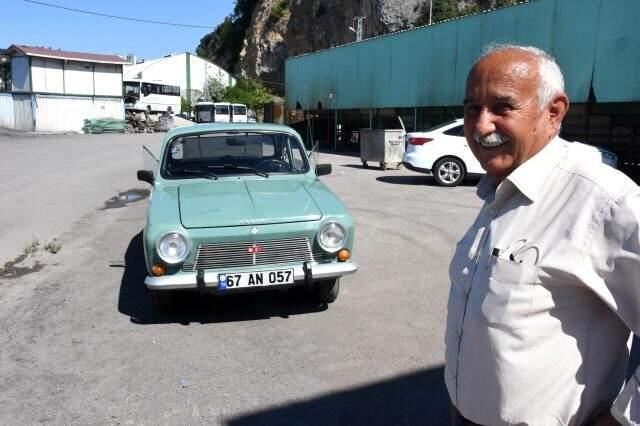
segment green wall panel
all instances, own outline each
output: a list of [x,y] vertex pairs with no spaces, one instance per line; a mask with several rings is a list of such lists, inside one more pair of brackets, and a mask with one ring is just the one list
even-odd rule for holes
[[492,43],[513,43],[537,46],[554,55],[563,71],[568,95],[573,102],[586,102],[592,86],[599,102],[640,101],[640,33],[635,27],[640,20],[640,0],[534,0],[515,6],[350,44],[336,48],[287,60],[285,66],[286,97],[289,108],[295,108],[298,101],[304,109],[316,109],[318,102],[330,109],[444,106],[460,105],[464,96],[465,82],[468,71],[485,46]]

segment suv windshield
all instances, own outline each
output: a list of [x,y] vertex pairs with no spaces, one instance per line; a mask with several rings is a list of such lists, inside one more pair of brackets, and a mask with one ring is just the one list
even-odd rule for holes
[[182,179],[198,177],[197,172],[218,176],[257,175],[267,177],[271,174],[295,174],[306,173],[309,169],[306,155],[299,141],[294,136],[284,133],[232,132],[221,132],[208,134],[179,136],[172,140],[167,146],[161,171],[162,177],[170,179]]

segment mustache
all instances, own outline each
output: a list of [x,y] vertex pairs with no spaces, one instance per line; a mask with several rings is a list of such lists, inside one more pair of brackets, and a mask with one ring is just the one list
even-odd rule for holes
[[498,131],[482,136],[480,136],[478,132],[474,130],[473,137],[474,142],[482,144],[501,144],[510,140],[507,135]]

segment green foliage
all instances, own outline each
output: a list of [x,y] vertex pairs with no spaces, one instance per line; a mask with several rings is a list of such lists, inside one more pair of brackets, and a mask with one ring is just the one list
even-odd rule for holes
[[192,105],[183,95],[181,98],[181,112],[184,113],[190,113],[192,109]]
[[271,21],[276,22],[280,20],[285,14],[288,10],[289,6],[287,0],[280,0],[274,4],[270,11],[269,18]]
[[229,86],[227,89],[224,97],[224,101],[234,103],[241,103],[247,105],[249,109],[253,110],[258,116],[261,116],[264,108],[264,104],[269,102],[273,99],[273,95],[268,88],[264,87],[261,83],[254,79],[240,78],[237,82],[235,86]]
[[214,31],[206,35],[201,39],[199,44],[196,49],[196,54],[201,57],[207,59],[212,60],[220,65],[224,68],[232,70],[237,63],[247,29],[251,23],[251,18],[256,4],[258,0],[236,0],[233,14],[226,17],[223,22],[216,27]]
[[503,7],[511,6],[517,3],[521,0],[496,0],[495,2],[495,6],[496,8]]
[[218,79],[214,78],[208,78],[205,89],[204,97],[206,101],[218,102],[223,100],[225,93],[225,87]]
[[[478,0],[474,3],[468,4],[460,10],[457,0],[433,0],[432,9],[432,23],[440,22],[445,20],[480,12],[494,8],[515,5],[520,0]],[[425,0],[419,8],[420,12],[419,17],[413,25],[419,26],[428,24],[429,20],[429,0]]]

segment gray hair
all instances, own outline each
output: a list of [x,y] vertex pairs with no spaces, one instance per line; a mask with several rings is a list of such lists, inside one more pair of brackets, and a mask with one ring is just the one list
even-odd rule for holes
[[552,101],[553,97],[559,93],[564,93],[564,80],[563,75],[554,57],[541,49],[531,46],[523,46],[511,44],[490,44],[484,48],[483,52],[480,58],[475,62],[474,66],[493,54],[507,50],[517,50],[532,54],[536,58],[538,65],[539,78],[538,87],[538,97],[540,110],[544,108]]

